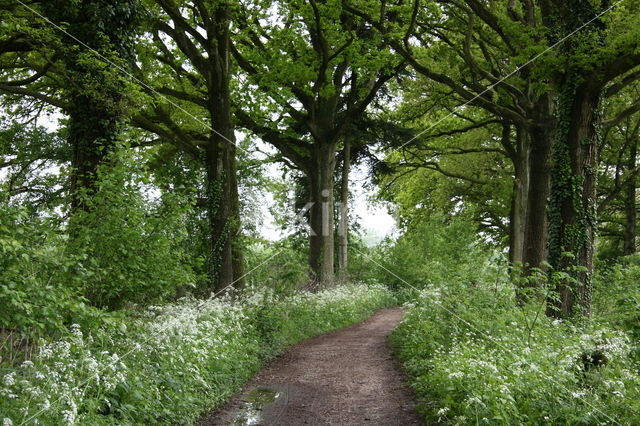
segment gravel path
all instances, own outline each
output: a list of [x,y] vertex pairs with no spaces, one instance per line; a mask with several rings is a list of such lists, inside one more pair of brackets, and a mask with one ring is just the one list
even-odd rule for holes
[[375,425],[421,425],[418,415],[414,411],[415,401],[412,392],[402,384],[404,379],[388,345],[388,336],[402,317],[402,308],[392,308],[379,311],[362,323],[300,342],[269,364],[238,394],[227,404],[201,421],[201,425]]

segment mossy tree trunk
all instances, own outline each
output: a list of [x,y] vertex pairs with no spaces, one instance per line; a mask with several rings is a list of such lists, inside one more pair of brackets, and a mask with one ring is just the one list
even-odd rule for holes
[[547,314],[551,316],[563,318],[590,314],[592,286],[591,277],[593,270],[594,241],[596,222],[596,180],[598,133],[597,127],[601,93],[579,72],[569,71],[559,86],[558,119],[555,139],[552,151],[553,161],[551,199],[549,214],[550,228],[549,260],[554,272],[565,272],[566,276],[554,279],[555,288],[548,300]]
[[[67,127],[67,139],[71,149],[70,193],[70,210],[72,219],[75,212],[86,210],[85,198],[93,195],[96,190],[98,169],[114,150],[127,112],[127,95],[125,78],[120,70],[110,63],[115,63],[118,67],[128,69],[133,58],[133,39],[138,29],[138,13],[139,5],[137,0],[122,1],[120,7],[114,8],[106,0],[70,2],[65,0],[43,2],[43,12],[52,22],[66,26],[66,31],[74,37],[62,36],[59,55],[64,66],[62,74],[64,81],[65,112],[68,116]],[[76,40],[82,40],[82,45]]]
[[593,61],[593,51],[604,46],[604,33],[605,25],[600,17],[607,4],[596,5],[588,0],[573,0],[569,2],[545,2],[542,6],[543,20],[552,29],[550,41],[556,42],[565,36],[565,42],[558,48],[558,53],[563,62],[551,81],[556,98],[555,131],[552,148],[551,190],[549,208],[549,263],[551,267],[552,288],[547,299],[547,316],[567,318],[589,315],[591,308],[594,241],[596,226],[596,181],[598,160],[599,114],[602,91],[607,79],[607,71],[596,72],[593,68],[606,69],[608,64]]

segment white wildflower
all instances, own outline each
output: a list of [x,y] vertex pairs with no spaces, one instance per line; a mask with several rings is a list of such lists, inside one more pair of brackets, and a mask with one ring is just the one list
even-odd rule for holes
[[468,398],[467,402],[468,404],[469,405],[473,405],[472,404],[484,406],[485,405],[483,401],[478,397],[476,396],[475,396]]
[[77,413],[77,406],[74,401],[70,400],[68,400],[69,409],[67,410],[62,411],[62,414],[66,423],[69,425],[71,425],[75,424]]
[[80,339],[83,337],[83,332],[82,334],[81,328],[79,324],[72,324],[70,328],[71,334]]
[[501,384],[499,387],[501,393],[505,395],[509,395],[511,392],[509,387],[505,384]]
[[443,420],[442,419],[450,409],[449,407],[444,407],[440,409],[437,412],[438,418],[439,416],[439,421]]
[[11,372],[11,373],[5,375],[4,378],[4,382],[6,386],[11,386],[15,384],[15,372]]
[[13,421],[9,418],[5,417],[4,419],[3,417],[3,426],[13,426]]

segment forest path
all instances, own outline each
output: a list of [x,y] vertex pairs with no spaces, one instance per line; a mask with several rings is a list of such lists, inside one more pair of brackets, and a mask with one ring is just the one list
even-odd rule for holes
[[416,425],[421,423],[417,414],[414,410],[415,400],[411,391],[403,385],[404,379],[397,362],[392,356],[387,337],[403,316],[402,308],[382,309],[362,323],[302,341],[271,362],[222,408],[203,419],[199,425],[403,425]]

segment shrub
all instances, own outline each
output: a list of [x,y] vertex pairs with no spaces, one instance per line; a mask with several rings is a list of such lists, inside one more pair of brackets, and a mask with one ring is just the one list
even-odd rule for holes
[[[47,333],[58,333],[66,330],[69,318],[73,317],[78,321],[82,321],[91,311],[73,289],[77,285],[86,277],[80,270],[76,276],[68,273],[78,259],[65,252],[65,240],[55,232],[56,227],[48,219],[29,215],[26,209],[0,202],[0,278],[0,327],[6,333],[14,333],[25,338],[34,338]],[[14,349],[0,346],[0,362],[3,356],[10,359],[17,355],[10,352]]]
[[195,280],[182,246],[187,236],[185,218],[189,210],[188,203],[181,202],[169,193],[161,193],[158,197],[149,199],[143,195],[148,173],[136,160],[136,154],[124,150],[114,155],[110,164],[102,167],[99,174],[99,190],[85,200],[86,210],[73,216],[72,230],[75,235],[71,246],[74,252],[84,260],[79,265],[90,272],[82,289],[87,298],[96,306],[118,309],[128,302],[144,304],[157,303],[175,295],[178,285],[194,285]]
[[478,238],[474,225],[463,217],[446,218],[439,216],[435,216],[429,220],[415,224],[411,232],[407,232],[396,241],[389,244],[377,255],[377,261],[387,269],[378,268],[381,274],[379,280],[397,289],[407,287],[405,281],[417,288],[423,288],[431,284],[445,281],[452,283],[472,283],[484,279],[482,274],[486,271],[491,253]]

